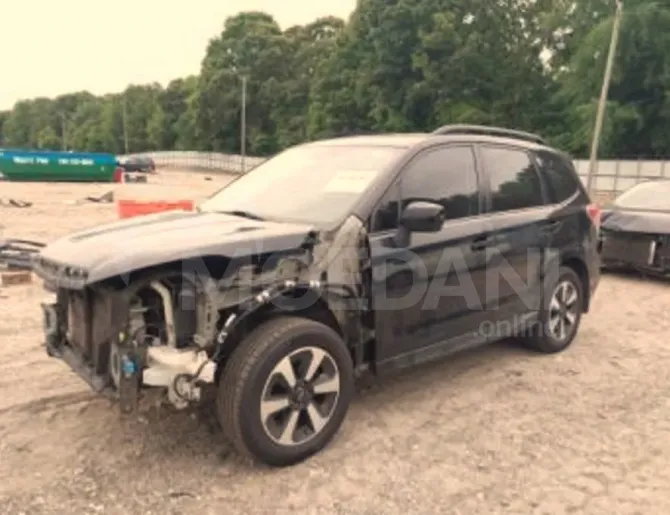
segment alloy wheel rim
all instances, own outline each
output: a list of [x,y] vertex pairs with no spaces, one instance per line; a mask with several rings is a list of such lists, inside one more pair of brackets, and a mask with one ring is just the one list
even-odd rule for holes
[[576,324],[578,315],[578,302],[579,296],[577,288],[571,281],[562,281],[557,286],[551,298],[549,309],[549,319],[548,328],[552,337],[559,341],[563,341],[569,337]]
[[263,427],[267,436],[277,444],[284,446],[294,446],[306,443],[321,433],[333,416],[340,395],[340,373],[333,357],[324,349],[314,346],[305,346],[293,351],[278,362],[270,373],[262,391],[260,403],[260,414]]

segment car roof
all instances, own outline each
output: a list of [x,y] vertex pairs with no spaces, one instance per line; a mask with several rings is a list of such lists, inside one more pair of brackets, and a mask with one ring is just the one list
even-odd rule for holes
[[427,138],[428,134],[412,133],[396,133],[394,134],[360,135],[348,136],[322,140],[309,143],[309,145],[320,146],[382,146],[411,147],[421,142]]
[[652,188],[656,187],[661,184],[665,186],[670,184],[670,178],[661,177],[657,178],[650,178],[646,180],[642,180],[634,184],[628,188],[622,191],[617,194],[617,198],[621,196],[630,191],[640,188]]
[[427,133],[393,133],[391,134],[361,135],[347,136],[307,143],[311,146],[384,146],[409,148],[417,146],[429,146],[435,143],[443,142],[484,143],[496,143],[515,146],[533,150],[544,150],[555,153],[559,151],[550,147],[522,139],[490,135],[462,134],[449,134],[443,135]]

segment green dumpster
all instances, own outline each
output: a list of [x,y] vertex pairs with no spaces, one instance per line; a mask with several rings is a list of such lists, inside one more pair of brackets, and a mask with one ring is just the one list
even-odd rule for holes
[[19,182],[117,182],[121,180],[122,170],[119,166],[116,158],[113,154],[90,153],[7,150],[0,149],[0,179]]

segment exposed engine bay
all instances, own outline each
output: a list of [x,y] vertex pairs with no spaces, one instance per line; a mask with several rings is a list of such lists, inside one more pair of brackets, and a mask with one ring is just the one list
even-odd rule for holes
[[[165,279],[151,281],[147,287],[136,294],[131,300],[127,330],[127,334],[120,337],[121,341],[129,341],[133,348],[143,352],[141,362],[146,366],[142,371],[142,385],[167,388],[168,399],[177,408],[184,408],[192,401],[200,401],[200,389],[196,382],[213,383],[216,365],[210,361],[206,351],[193,346],[193,336],[197,330],[198,313],[195,309],[195,300],[198,294],[194,285],[184,281]],[[114,343],[110,347],[110,357],[109,366],[110,376],[116,389],[121,391],[123,378],[135,371],[129,369],[130,365],[124,358],[122,350],[118,344]]]
[[[163,388],[170,403],[180,410],[200,400],[203,385],[215,383],[219,365],[231,350],[227,342],[228,336],[246,319],[263,307],[297,291],[306,292],[324,300],[351,341],[362,341],[360,317],[350,317],[351,311],[360,309],[359,299],[365,296],[361,289],[365,254],[360,254],[367,236],[359,220],[352,217],[326,242],[315,242],[306,247],[271,256],[243,260],[215,273],[197,266],[142,276],[125,284],[116,279],[79,288],[45,283],[46,288],[56,292],[56,303],[43,304],[48,354],[66,361],[96,392],[110,394],[117,399],[123,412],[134,411],[144,388],[151,387]],[[352,318],[360,322],[352,325]]]
[[[179,277],[164,277],[133,288],[118,290],[99,287],[80,290],[58,289],[57,302],[51,311],[51,317],[56,319],[54,334],[47,345],[51,354],[64,359],[98,392],[115,393],[127,411],[137,402],[137,392],[141,386],[166,387],[168,400],[179,409],[200,398],[199,383],[213,383],[215,365],[209,358],[207,347],[195,344],[198,329],[207,331],[207,324],[202,322],[204,313],[196,304],[196,298],[203,293],[198,293],[194,285]],[[213,334],[215,325],[208,330]]]

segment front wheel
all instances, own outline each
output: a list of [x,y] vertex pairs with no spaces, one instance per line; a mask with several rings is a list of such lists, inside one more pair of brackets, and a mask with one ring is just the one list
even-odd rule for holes
[[354,377],[351,356],[339,335],[329,327],[311,320],[297,317],[281,317],[262,324],[248,335],[240,344],[225,367],[219,386],[217,401],[217,414],[225,435],[230,439],[237,451],[272,466],[286,466],[300,462],[317,453],[331,441],[343,422],[354,390]]

